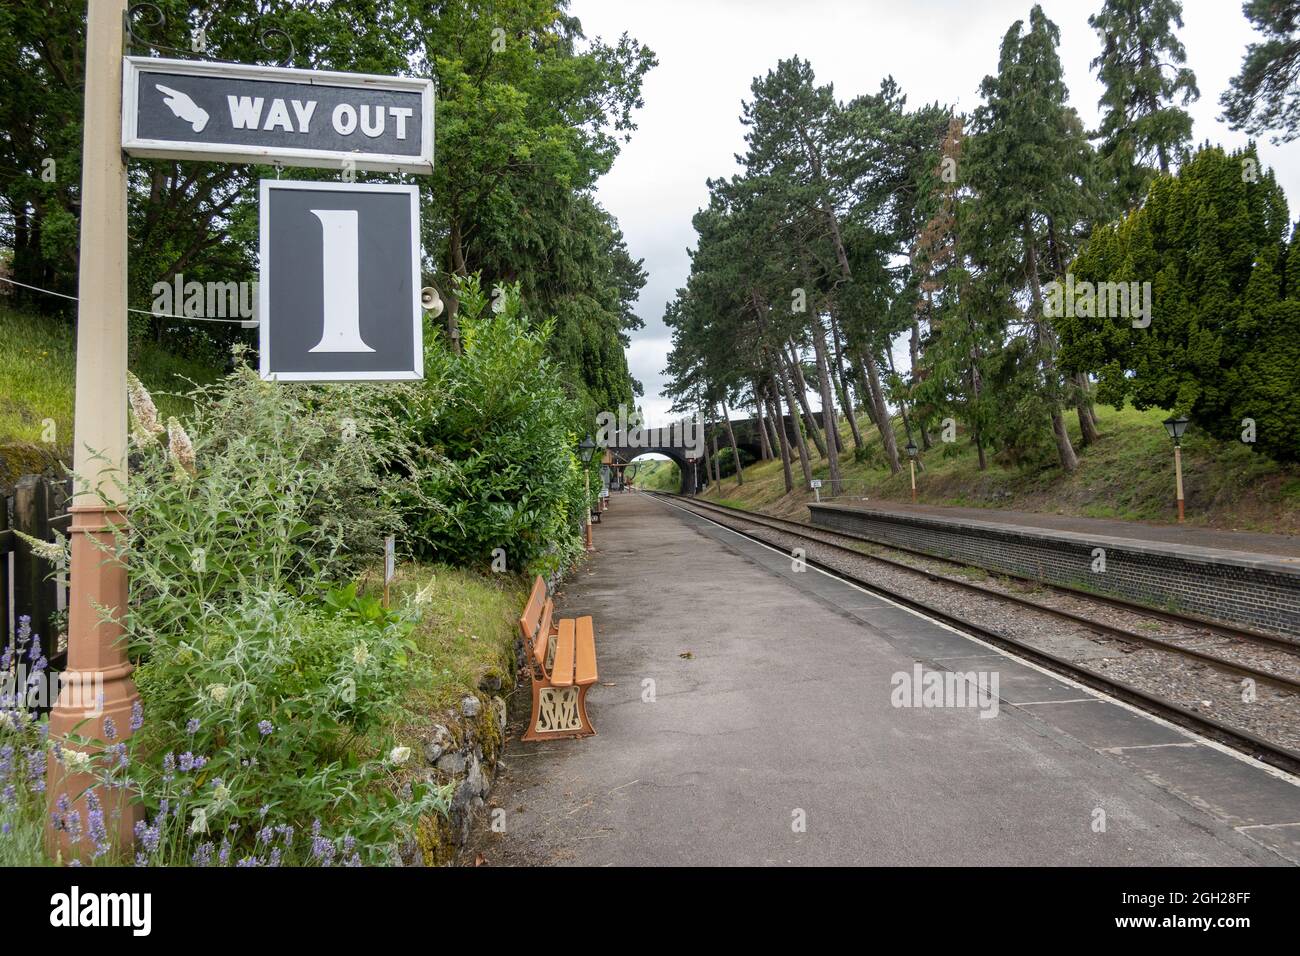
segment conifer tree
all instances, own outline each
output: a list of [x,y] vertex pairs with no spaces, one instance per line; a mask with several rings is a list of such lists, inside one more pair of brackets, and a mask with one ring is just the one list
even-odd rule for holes
[[1191,139],[1192,117],[1173,102],[1179,98],[1183,107],[1199,97],[1194,73],[1185,67],[1186,53],[1174,30],[1183,26],[1180,0],[1105,0],[1102,10],[1088,19],[1101,40],[1102,51],[1091,63],[1105,89],[1099,105],[1104,112],[1097,136],[1101,137],[1100,158],[1106,163],[1119,206],[1130,207],[1142,196],[1154,169],[1166,175]]

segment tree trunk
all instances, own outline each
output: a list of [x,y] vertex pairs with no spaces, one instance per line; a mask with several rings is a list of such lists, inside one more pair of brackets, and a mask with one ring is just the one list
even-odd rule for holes
[[885,404],[877,367],[873,356],[865,354],[860,358],[868,385],[869,394],[874,410],[873,418],[881,435],[886,458],[892,474],[897,474],[901,469],[899,461],[897,444],[888,410]]
[[782,465],[785,488],[785,493],[789,494],[793,489],[793,482],[791,464],[791,456],[786,429],[781,414],[781,405],[778,391],[774,380],[770,380],[770,398],[765,388],[764,400],[775,404],[775,409],[769,404],[769,410],[772,414],[771,419],[776,425],[776,436]]
[[789,379],[784,371],[778,368],[778,376],[784,391],[786,406],[789,411],[792,421],[795,438],[800,457],[800,463],[805,482],[805,489],[809,488],[812,478],[809,454],[802,421],[792,394],[793,390]]
[[[1042,362],[1050,388],[1059,386],[1059,377],[1056,371],[1050,332],[1045,326],[1041,287],[1038,271],[1037,251],[1030,222],[1027,216],[1022,220],[1022,229],[1026,252],[1026,268],[1032,296],[1033,320],[1038,331],[1038,346],[1042,353]],[[1079,463],[1065,427],[1059,399],[1049,396],[1050,417],[1053,433],[1062,467],[1067,472],[1075,472]]]
[[803,413],[802,421],[806,426],[807,431],[811,432],[815,444],[822,458],[829,458],[826,444],[817,425],[817,421],[807,400],[807,386],[797,358],[797,353],[792,342],[788,344],[793,356],[783,354],[795,392],[795,396]]
[[778,455],[782,440],[781,435],[784,431],[784,425],[773,409],[774,399],[776,395],[775,386],[770,382],[765,380],[763,384],[764,392],[764,402],[767,413],[767,426],[769,433],[769,442],[774,456]]
[[737,484],[742,486],[744,482],[742,465],[731,422],[728,408],[724,398],[721,405],[728,438],[733,454]]
[[709,420],[704,414],[703,407],[699,405],[698,410],[699,418],[703,432],[703,441],[702,441],[705,463],[705,473],[706,484],[712,482],[712,469],[710,456],[708,435],[709,431]]
[[[459,299],[453,287],[441,290],[445,298],[447,335],[454,354],[460,354],[462,350],[458,318],[459,308]],[[449,236],[449,244],[448,249],[451,259],[453,275],[463,277],[467,275],[459,220],[453,216]]]
[[852,358],[852,370],[860,395],[864,396],[863,407],[872,425],[879,428],[879,422],[871,391],[869,387],[866,374],[859,358]]
[[[969,378],[972,400],[972,419],[978,423],[978,405],[981,392],[981,381],[979,371],[976,363],[979,356],[977,347],[972,347]],[[987,469],[986,451],[984,446],[983,437],[977,424],[972,425],[972,439],[977,449],[979,471],[983,471]]]
[[773,455],[767,427],[763,397],[756,379],[752,384],[756,417],[756,422],[760,440],[760,452],[762,460],[771,460]]
[[817,365],[823,409],[823,422],[827,443],[830,450],[829,461],[829,473],[833,493],[837,495],[842,494],[842,483],[839,464],[839,446],[836,409],[832,392],[832,382],[826,353],[825,330],[819,315],[814,315],[812,329],[813,344]]
[[863,449],[863,441],[860,429],[856,419],[856,411],[851,392],[844,370],[844,352],[834,311],[830,309],[831,335],[835,370],[839,391],[841,404],[846,414],[856,449]]
[[[899,408],[909,444],[913,442],[913,420],[909,412],[909,404],[905,401],[900,401]],[[897,373],[892,355],[892,349],[887,348],[886,352],[891,373],[897,378]],[[916,461],[916,469],[920,472],[925,472],[924,462],[918,457]],[[928,450],[929,445],[923,434],[923,447]]]
[[720,458],[718,452],[718,425],[715,419],[711,437],[712,447],[712,457],[714,469],[714,474],[715,486],[720,497],[722,488],[722,479]]
[[1073,378],[1078,391],[1076,402],[1076,409],[1081,430],[1081,441],[1085,446],[1093,444],[1100,439],[1100,435],[1092,406],[1089,397],[1089,388],[1086,374],[1080,373]]

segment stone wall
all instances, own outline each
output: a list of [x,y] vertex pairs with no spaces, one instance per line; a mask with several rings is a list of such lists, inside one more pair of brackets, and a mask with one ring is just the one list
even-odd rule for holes
[[[809,505],[813,524],[860,535],[885,544],[896,544],[941,557],[948,557],[991,570],[1119,597],[1155,607],[1171,609],[1235,625],[1300,637],[1300,560],[1268,555],[1253,556],[1160,543],[925,516],[900,514],[825,504]],[[1104,551],[1104,571],[1093,570],[1099,548]]]
[[445,715],[435,724],[421,754],[427,780],[451,787],[450,809],[447,816],[425,820],[418,833],[400,849],[404,865],[448,865],[456,862],[458,852],[468,842],[474,821],[485,812],[487,799],[499,768],[507,715],[506,700],[499,694],[503,690],[501,677],[489,676],[480,685],[479,694],[468,694],[461,700],[457,711]]

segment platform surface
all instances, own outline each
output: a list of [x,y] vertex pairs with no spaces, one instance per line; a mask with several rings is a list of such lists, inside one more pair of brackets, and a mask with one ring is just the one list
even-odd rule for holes
[[1024,531],[1056,532],[1093,539],[1106,538],[1167,547],[1188,552],[1217,552],[1300,567],[1300,536],[1215,529],[1189,525],[1175,525],[1081,517],[987,508],[929,506],[849,497],[825,498],[820,503],[851,509],[964,523],[971,523]]
[[[505,832],[481,824],[473,843],[489,864],[681,865],[1273,865],[1300,862],[1300,787],[1294,779],[1230,755],[1178,729],[1125,708],[815,570],[794,571],[791,558],[642,494],[616,497],[596,534],[597,553],[559,592],[560,613],[594,615],[601,681],[590,693],[589,708],[598,737],[525,745],[515,729],[492,800]],[[893,677],[921,669],[998,674],[996,716],[981,717],[979,708],[892,706]]]

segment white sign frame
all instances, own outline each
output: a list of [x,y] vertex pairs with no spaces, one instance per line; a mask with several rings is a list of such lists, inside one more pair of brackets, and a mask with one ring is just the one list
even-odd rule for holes
[[[424,378],[423,313],[421,298],[421,249],[419,231],[419,187],[412,184],[319,182],[262,179],[259,191],[259,278],[258,301],[259,359],[260,378],[270,381],[418,381]],[[411,203],[412,283],[412,321],[414,371],[340,371],[272,372],[270,368],[270,192],[274,189],[408,194]]]
[[[123,58],[122,121],[122,150],[135,157],[311,167],[343,169],[350,162],[356,170],[432,174],[434,145],[434,85],[431,79],[194,60],[182,60],[128,55]],[[418,156],[348,151],[143,139],[138,136],[138,76],[143,72],[161,72],[197,76],[211,76],[363,89],[404,90],[421,94],[422,153]]]

